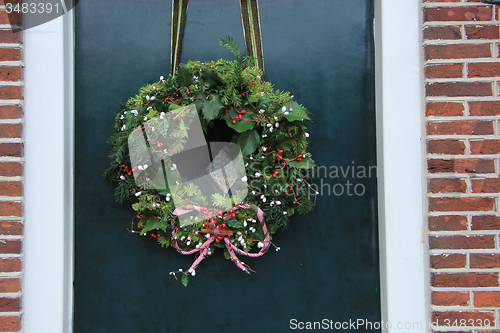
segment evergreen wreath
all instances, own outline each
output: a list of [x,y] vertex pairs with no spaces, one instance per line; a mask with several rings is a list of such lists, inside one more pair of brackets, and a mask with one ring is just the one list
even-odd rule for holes
[[[172,246],[184,254],[199,253],[198,258],[187,272],[180,270],[169,274],[182,273],[182,283],[187,286],[189,275],[194,276],[197,265],[218,248],[224,249],[224,257],[232,260],[244,271],[249,273],[250,268],[236,257],[236,253],[253,257],[263,255],[269,247],[272,234],[287,227],[290,217],[296,212],[305,214],[313,209],[311,197],[317,194],[308,183],[309,171],[315,164],[306,150],[309,140],[305,121],[310,121],[310,114],[304,107],[293,100],[294,96],[289,93],[273,89],[272,84],[263,80],[261,70],[255,66],[255,60],[246,52],[240,52],[238,44],[230,37],[220,38],[220,44],[229,48],[236,57],[234,61],[221,60],[208,62],[189,61],[187,65],[181,63],[175,73],[166,79],[161,76],[159,82],[143,86],[137,95],[129,99],[116,115],[113,133],[109,140],[111,145],[111,163],[103,175],[111,181],[117,183],[115,198],[118,203],[132,202],[132,207],[136,212],[130,231],[155,238],[162,247]],[[226,139],[239,146],[245,162],[245,175],[242,179],[248,187],[248,196],[235,196],[230,209],[226,209],[229,199],[219,193],[207,199],[195,185],[186,183],[171,189],[148,189],[141,187],[134,175],[141,170],[145,175],[147,166],[139,163],[131,164],[129,137],[136,129],[149,130],[144,127],[146,122],[157,117],[162,118],[169,113],[182,124],[173,134],[177,147],[171,151],[164,150],[164,159],[170,171],[177,172],[176,165],[169,160],[172,154],[182,149],[190,125],[184,122],[183,107],[195,105],[207,141],[214,137]],[[189,225],[180,226],[179,216],[188,212],[198,214],[200,219]],[[149,142],[148,147],[154,151],[163,149],[161,142]],[[216,209],[210,216],[206,207],[207,201]],[[184,203],[184,207],[175,207],[173,197]],[[249,253],[255,245],[259,249],[259,253]],[[157,128],[157,132],[165,135],[167,129]],[[156,176],[164,177],[159,171]]]

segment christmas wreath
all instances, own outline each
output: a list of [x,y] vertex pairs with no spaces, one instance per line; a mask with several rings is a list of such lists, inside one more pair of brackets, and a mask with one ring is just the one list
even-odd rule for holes
[[[220,38],[220,43],[230,49],[237,58],[233,61],[222,60],[207,62],[190,61],[186,64],[180,64],[174,74],[141,88],[139,93],[122,106],[115,119],[111,142],[110,165],[105,172],[106,177],[117,184],[114,198],[121,203],[131,201],[136,214],[133,218],[131,232],[154,237],[162,247],[172,246],[182,254],[198,254],[197,259],[187,271],[179,270],[170,274],[182,273],[182,283],[187,286],[189,275],[194,276],[197,265],[218,248],[224,249],[224,256],[249,274],[250,268],[237,258],[236,254],[254,257],[264,254],[271,244],[271,234],[286,228],[290,218],[295,212],[308,213],[313,207],[312,198],[317,194],[308,184],[309,169],[315,165],[306,149],[309,141],[305,121],[310,120],[310,113],[288,92],[273,90],[273,85],[263,80],[261,70],[254,65],[255,61],[249,54],[240,52],[238,45],[232,38]],[[250,252],[253,247],[259,252]]]

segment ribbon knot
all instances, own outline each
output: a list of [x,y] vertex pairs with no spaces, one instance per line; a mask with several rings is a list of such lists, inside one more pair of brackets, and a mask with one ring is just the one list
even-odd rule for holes
[[[230,242],[229,237],[233,233],[230,231],[224,232],[217,228],[212,229],[215,236],[210,236],[202,245],[197,248],[186,251],[181,249],[178,245],[177,241],[174,237],[175,233],[173,229],[171,241],[178,252],[184,255],[190,255],[199,252],[198,258],[194,261],[189,270],[190,271],[196,269],[199,264],[206,256],[209,250],[210,244],[218,238],[223,237],[224,242],[232,260],[240,269],[249,274],[249,270],[245,267],[236,255],[236,254],[252,257],[258,257],[263,255],[267,250],[270,244],[270,239],[264,219],[264,214],[262,210],[257,207],[257,216],[259,221],[262,225],[262,227],[265,237],[263,241],[262,240],[263,245],[260,251],[256,253],[251,253],[243,251]],[[201,207],[193,206],[192,209],[175,209],[172,215],[180,216],[194,210],[200,212],[202,211]],[[248,204],[241,204],[232,208],[229,212],[233,212],[241,208],[246,209],[251,209],[252,207]],[[224,219],[228,220],[232,216],[228,215]],[[202,229],[202,231],[207,231],[207,229]]]

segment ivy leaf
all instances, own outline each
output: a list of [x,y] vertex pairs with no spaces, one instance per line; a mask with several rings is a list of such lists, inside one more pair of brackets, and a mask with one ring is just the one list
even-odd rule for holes
[[169,105],[169,111],[174,111],[174,110],[182,108],[180,105],[172,103],[172,104]]
[[189,276],[184,274],[183,274],[181,279],[181,283],[186,287],[187,287],[189,280]]
[[242,133],[239,137],[237,143],[240,146],[242,154],[245,156],[247,156],[254,152],[259,146],[260,144],[260,137],[256,130],[254,128],[253,130]]
[[166,106],[158,99],[155,99],[155,102],[154,102],[156,110],[161,113],[161,112],[165,112],[166,113],[168,111]]
[[296,120],[300,121],[304,119],[305,120],[310,120],[310,119],[305,109],[295,102],[292,102],[291,105],[287,103],[286,108],[289,113],[288,115],[283,115],[284,118],[291,122]]
[[214,119],[218,116],[219,112],[224,106],[221,101],[219,96],[214,94],[210,94],[207,100],[206,98],[203,102],[203,114],[207,121],[210,121]]
[[185,63],[180,63],[178,67],[177,76],[177,81],[181,87],[182,86],[187,87],[193,83],[193,78],[192,74]]
[[291,166],[293,167],[307,169],[314,168],[312,167],[316,166],[315,162],[312,159],[308,158],[304,158],[300,161],[295,160],[287,163]]

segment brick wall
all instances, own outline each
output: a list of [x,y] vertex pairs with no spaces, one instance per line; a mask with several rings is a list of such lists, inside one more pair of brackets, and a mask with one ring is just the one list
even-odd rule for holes
[[435,331],[444,331],[448,323],[467,324],[454,330],[462,332],[500,332],[496,330],[476,327],[488,319],[493,327],[500,321],[500,287],[499,283],[500,261],[500,220],[498,197],[500,192],[499,165],[500,150],[499,131],[500,107],[500,44],[495,6],[484,4],[477,0],[423,0],[423,28],[425,71],[427,151],[428,169],[429,237],[431,277],[431,300],[432,320],[440,325]]
[[[23,194],[23,169],[22,132],[23,116],[21,107],[22,103],[22,54],[21,33],[13,31],[3,5],[4,1],[0,0],[0,332],[17,332],[21,330],[21,294],[22,264],[23,218],[22,212]],[[13,23],[19,25],[19,18]]]

